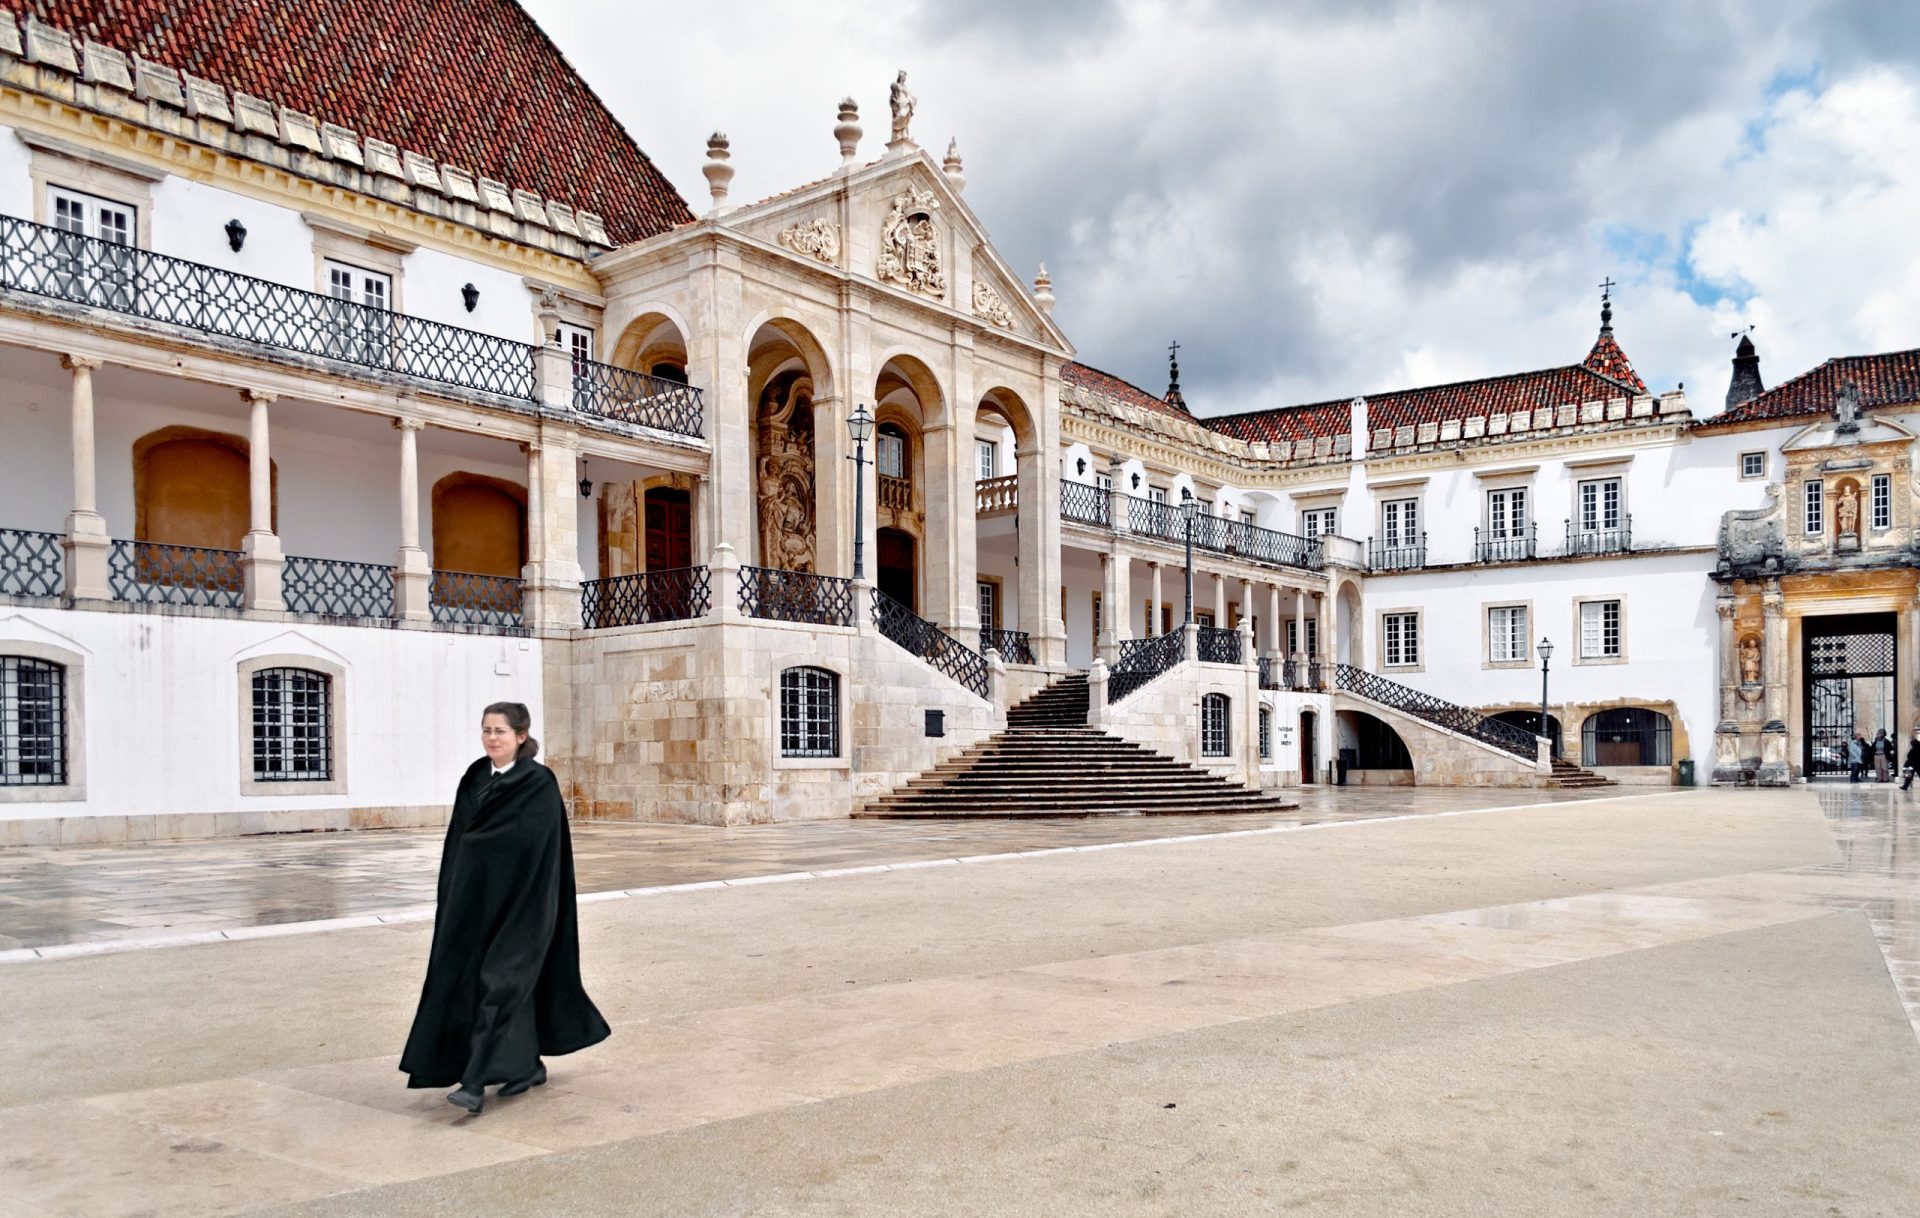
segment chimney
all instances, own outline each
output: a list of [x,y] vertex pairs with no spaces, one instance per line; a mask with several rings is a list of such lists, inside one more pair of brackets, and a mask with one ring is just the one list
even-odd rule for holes
[[1725,409],[1731,409],[1754,399],[1765,391],[1759,368],[1759,358],[1749,333],[1740,333],[1736,352],[1731,362],[1733,370],[1725,402]]

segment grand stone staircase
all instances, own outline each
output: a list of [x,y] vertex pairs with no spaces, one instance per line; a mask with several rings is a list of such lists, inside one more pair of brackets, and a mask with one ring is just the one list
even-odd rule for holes
[[1000,818],[1253,813],[1287,811],[1298,805],[1277,796],[1255,791],[1085,725],[1089,713],[1086,675],[1072,673],[1008,710],[1008,729],[919,776],[855,814],[867,818]]

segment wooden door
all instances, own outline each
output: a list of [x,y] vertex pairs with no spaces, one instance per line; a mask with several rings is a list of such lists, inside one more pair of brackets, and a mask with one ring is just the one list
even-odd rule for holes
[[645,569],[650,572],[689,567],[693,565],[690,492],[680,489],[657,487],[645,492]]

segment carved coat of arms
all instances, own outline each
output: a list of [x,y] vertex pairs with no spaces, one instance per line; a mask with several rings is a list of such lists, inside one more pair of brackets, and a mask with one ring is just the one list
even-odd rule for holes
[[901,284],[910,290],[943,297],[947,289],[947,280],[942,268],[937,231],[930,215],[940,204],[931,191],[910,187],[895,199],[883,224],[881,245],[876,268],[876,277],[881,281]]
[[811,256],[825,263],[833,264],[839,256],[839,239],[838,226],[823,218],[817,217],[791,225],[778,235],[779,243],[801,254]]

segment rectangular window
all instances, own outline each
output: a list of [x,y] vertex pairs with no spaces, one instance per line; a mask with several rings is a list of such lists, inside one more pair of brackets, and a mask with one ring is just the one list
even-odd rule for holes
[[332,332],[328,337],[325,355],[373,366],[384,366],[388,361],[392,286],[390,276],[327,258],[323,263],[327,279],[327,294],[342,304],[333,308]]
[[1526,606],[1496,606],[1488,610],[1489,661],[1495,663],[1526,662],[1528,633],[1527,612]]
[[1148,499],[1155,504],[1164,505],[1168,503],[1168,490],[1165,488],[1149,486]]
[[1583,602],[1580,606],[1580,643],[1582,659],[1601,659],[1618,658],[1621,654],[1621,602],[1617,600]]
[[569,354],[573,375],[577,381],[588,377],[591,370],[589,366],[594,361],[594,333],[588,328],[561,323],[556,332],[560,344]]
[[976,440],[977,478],[981,480],[989,480],[998,476],[997,467],[997,442],[989,440]]
[[1749,452],[1740,454],[1740,478],[1745,479],[1754,479],[1763,478],[1766,473],[1766,454],[1762,452]]
[[1414,666],[1419,664],[1419,638],[1418,615],[1414,613],[1390,613],[1383,616],[1384,649],[1384,665],[1388,667]]
[[1417,544],[1418,528],[1418,499],[1404,499],[1383,502],[1381,506],[1381,530],[1383,545],[1392,548],[1398,548]]
[[1243,509],[1240,513],[1240,521],[1242,525],[1251,526],[1255,524],[1256,514],[1254,511]]
[[1876,531],[1889,529],[1892,525],[1892,477],[1887,474],[1875,474],[1871,480],[1871,528]]
[[1092,632],[1096,645],[1102,640],[1105,627],[1102,617],[1102,594],[1098,591],[1093,591],[1091,595],[1091,610]]
[[1225,694],[1210,693],[1202,696],[1201,715],[1201,752],[1204,757],[1227,757],[1230,752],[1230,700]]
[[906,437],[896,429],[890,430],[883,428],[876,437],[876,470],[881,477],[906,478]]
[[1194,612],[1194,620],[1197,625],[1210,628],[1214,626],[1214,616],[1211,610],[1203,610],[1196,608]]
[[65,669],[61,664],[26,656],[0,656],[0,786],[58,786],[67,783]]
[[54,227],[62,231],[122,245],[133,245],[135,241],[137,210],[129,205],[58,187],[49,187]]
[[55,187],[49,189],[53,227],[72,237],[56,237],[49,286],[63,298],[123,311],[133,309],[136,278],[134,256],[129,248],[137,241],[137,211],[131,206]]
[[1302,511],[1301,516],[1302,534],[1309,539],[1324,535],[1334,535],[1337,531],[1337,507]]
[[1270,708],[1262,706],[1258,714],[1258,745],[1259,757],[1264,761],[1272,758],[1272,734],[1271,730],[1272,714]]
[[997,632],[1000,628],[1001,614],[999,597],[1001,585],[989,580],[979,580],[977,587],[979,620],[982,629]]
[[326,674],[298,668],[268,668],[252,675],[252,778],[258,782],[293,782],[326,781],[332,778],[331,717],[331,678]]
[[1824,502],[1823,483],[1818,480],[1808,480],[1803,485],[1803,529],[1807,535],[1816,535],[1824,532]]
[[1163,632],[1158,629],[1154,604],[1150,597],[1143,601],[1144,609],[1144,631],[1145,637],[1154,637],[1158,634]]
[[809,666],[784,669],[780,677],[780,723],[781,753],[783,757],[830,758],[839,756],[838,717],[838,674]]
[[[1110,496],[1113,488],[1113,479],[1111,474],[1105,473],[1098,473],[1095,477],[1095,485],[1103,497]],[[1105,499],[1104,502],[1110,502],[1110,499]]]
[[1305,621],[1306,633],[1306,645],[1303,652],[1299,645],[1298,630],[1299,622],[1293,618],[1286,621],[1286,649],[1289,654],[1301,653],[1310,658],[1317,656],[1317,619],[1309,618]]
[[1578,486],[1579,526],[1582,532],[1605,532],[1619,529],[1621,522],[1621,481],[1618,477],[1579,482]]
[[1525,534],[1527,522],[1527,488],[1490,490],[1487,494],[1487,526],[1489,538],[1496,540],[1520,539]]

